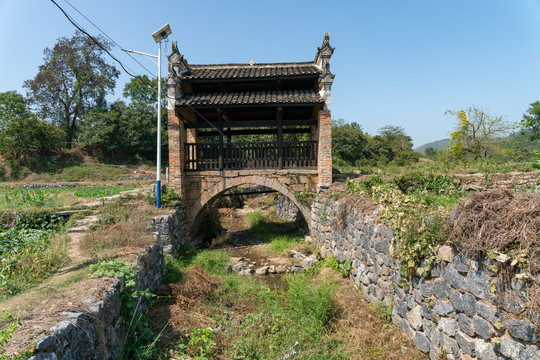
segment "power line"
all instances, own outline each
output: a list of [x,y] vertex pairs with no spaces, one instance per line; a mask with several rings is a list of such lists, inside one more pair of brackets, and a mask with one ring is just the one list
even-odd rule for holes
[[[113,39],[100,28],[86,16],[67,0],[63,0],[71,7],[85,19],[97,29],[106,37],[113,43],[121,49],[123,49],[123,47],[121,46]],[[152,72],[149,70],[140,62],[133,56],[129,53],[126,54],[130,57],[143,68],[152,76],[154,76]]]
[[[82,32],[89,37],[92,41],[109,55],[113,59],[118,62],[127,74],[133,77],[138,77],[144,81],[144,78],[134,75],[129,71],[125,68],[130,68],[124,65],[122,62],[115,57],[93,37],[89,34],[66,13],[66,11],[53,0],[50,1],[57,6],[64,15],[78,30]],[[121,48],[123,48],[117,43],[96,25],[66,0],[63,0],[88,21],[108,38],[116,45]],[[228,137],[221,131],[217,128],[199,112],[190,105],[186,103],[186,105],[202,118],[205,121],[220,134],[225,137]],[[134,59],[134,57],[130,55],[131,59],[132,58],[148,72],[153,76],[151,72],[138,61]],[[167,99],[177,100],[172,98],[167,95]],[[151,81],[146,84],[151,85]],[[157,105],[161,107],[161,104]]]
[[104,51],[114,60],[120,64],[120,65],[124,70],[127,74],[133,77],[137,77],[131,73],[131,68],[128,72],[129,67],[125,66],[123,63],[110,53],[108,49],[107,49],[102,45],[93,37],[87,32],[68,15],[63,8],[58,5],[54,0],[51,0],[52,3],[56,5],[68,20],[80,31],[86,35],[99,47]]

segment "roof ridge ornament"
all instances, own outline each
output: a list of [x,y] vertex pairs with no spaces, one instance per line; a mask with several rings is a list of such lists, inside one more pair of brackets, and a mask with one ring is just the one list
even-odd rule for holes
[[319,47],[314,61],[315,65],[322,70],[321,76],[319,79],[320,96],[325,100],[325,107],[330,110],[330,100],[331,88],[335,76],[330,70],[330,59],[335,49],[330,46],[329,38],[329,34],[330,33],[326,32],[321,47]]
[[178,51],[177,41],[172,41],[171,48],[172,50],[171,55],[168,56],[168,67],[169,73],[173,73],[177,76],[184,75],[188,75],[192,72],[187,61],[182,54]]

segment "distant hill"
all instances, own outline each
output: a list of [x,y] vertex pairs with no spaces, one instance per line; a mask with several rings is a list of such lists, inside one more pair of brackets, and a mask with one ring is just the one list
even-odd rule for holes
[[425,149],[431,147],[436,150],[445,150],[449,147],[450,143],[450,139],[448,138],[449,139],[444,139],[424,144],[414,149],[413,150],[420,153],[425,154]]

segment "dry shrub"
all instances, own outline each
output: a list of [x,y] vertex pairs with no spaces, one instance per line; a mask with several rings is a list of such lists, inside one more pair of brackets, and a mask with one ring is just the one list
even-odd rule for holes
[[497,298],[500,303],[511,303],[519,298],[525,298],[522,294],[513,290],[511,286],[512,277],[523,269],[533,277],[526,288],[528,296],[524,315],[536,324],[536,332],[540,335],[540,323],[537,318],[540,313],[540,286],[538,278],[540,271],[540,193],[531,194],[527,193],[515,195],[505,189],[474,194],[467,198],[461,200],[459,204],[451,213],[448,219],[447,224],[451,238],[459,241],[468,254],[475,256],[493,256],[493,251],[504,254],[496,264],[500,281],[497,282]]
[[472,256],[483,256],[490,250],[495,250],[508,255],[512,259],[518,258],[522,253],[526,254],[529,273],[535,275],[540,272],[540,244],[539,240],[540,228],[540,193],[514,195],[508,190],[499,190],[473,194],[467,198],[460,200],[459,205],[450,213],[447,223],[448,230],[451,238],[461,242],[466,251]]
[[163,330],[162,335],[158,341],[159,347],[166,347],[169,343],[181,341],[186,343],[186,339],[191,330],[197,328],[202,328],[215,325],[215,321],[206,314],[207,310],[203,301],[210,299],[213,293],[221,285],[221,281],[206,274],[200,266],[195,266],[186,272],[184,280],[180,283],[162,284],[157,292],[160,300],[153,306],[149,310],[149,319],[151,319],[153,329],[157,333]]
[[151,244],[155,241],[151,233],[146,231],[146,225],[149,218],[145,211],[139,211],[136,209],[131,209],[129,219],[115,224],[101,227],[95,231],[90,232],[81,240],[80,247],[83,251],[94,257],[111,257],[116,255],[120,252],[127,250],[141,249]]
[[69,148],[63,148],[55,150],[54,152],[56,156],[56,161],[63,162],[91,163],[97,163],[97,160],[88,155],[82,148],[78,147],[67,149]]

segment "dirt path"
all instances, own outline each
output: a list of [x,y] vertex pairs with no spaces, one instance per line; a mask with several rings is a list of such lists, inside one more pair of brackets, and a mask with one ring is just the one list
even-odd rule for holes
[[[30,289],[16,295],[0,301],[0,313],[6,312],[19,319],[23,325],[15,332],[13,337],[5,347],[7,354],[14,354],[21,351],[32,344],[38,338],[49,333],[49,328],[55,325],[69,317],[69,313],[87,311],[86,300],[101,298],[102,294],[109,289],[114,279],[108,278],[88,278],[88,267],[91,263],[92,259],[80,249],[80,241],[88,234],[99,221],[99,215],[92,214],[76,221],[72,227],[67,230],[65,237],[66,251],[68,259],[65,265],[60,268],[52,275],[41,283]],[[113,196],[104,198],[84,204],[89,208],[96,208],[116,199],[138,193],[144,189],[136,189]]]

